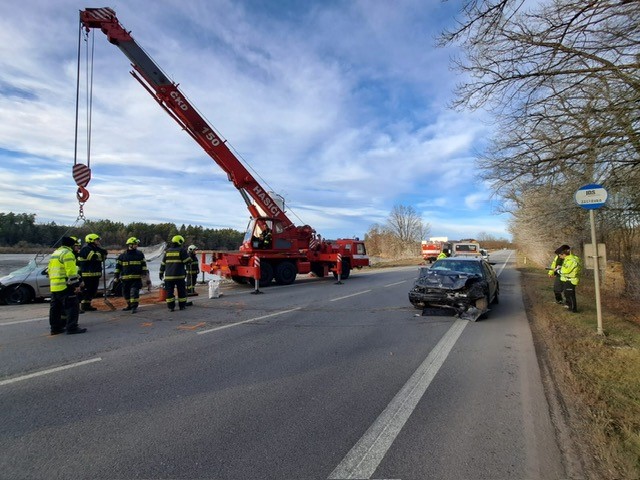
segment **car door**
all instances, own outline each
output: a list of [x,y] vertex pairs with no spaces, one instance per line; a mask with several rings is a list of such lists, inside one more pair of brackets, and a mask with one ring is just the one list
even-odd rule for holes
[[496,294],[498,281],[497,280],[497,276],[491,265],[483,261],[482,264],[483,274],[486,280],[489,287],[489,300],[492,301],[495,297]]

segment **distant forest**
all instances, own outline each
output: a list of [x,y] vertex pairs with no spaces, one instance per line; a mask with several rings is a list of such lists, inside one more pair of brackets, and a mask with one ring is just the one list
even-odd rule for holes
[[149,224],[138,222],[126,224],[109,220],[87,221],[75,226],[58,225],[54,222],[42,224],[36,224],[36,214],[18,213],[0,213],[0,247],[7,247],[21,249],[44,247],[52,248],[59,245],[62,236],[75,236],[83,239],[88,233],[95,233],[101,236],[101,245],[108,249],[121,249],[129,237],[134,236],[141,241],[141,246],[156,245],[170,240],[174,235],[179,234],[184,237],[187,245],[195,244],[200,250],[236,250],[241,245],[244,233],[231,229],[210,229],[199,226],[183,225],[179,227],[172,223]]

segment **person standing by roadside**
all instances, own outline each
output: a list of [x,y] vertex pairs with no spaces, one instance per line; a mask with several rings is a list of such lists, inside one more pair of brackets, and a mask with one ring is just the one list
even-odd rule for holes
[[445,248],[441,252],[438,256],[437,259],[441,259],[450,257],[450,250]]
[[100,279],[103,273],[103,262],[107,259],[108,252],[100,246],[100,236],[94,233],[89,233],[85,238],[86,245],[80,250],[78,257],[78,264],[84,287],[80,307],[83,312],[98,310],[90,304],[98,291]]
[[196,252],[198,248],[194,245],[190,245],[187,250],[191,261],[187,266],[187,275],[186,279],[187,285],[187,296],[196,296],[199,294],[195,291],[195,287],[197,283],[197,277],[199,273],[199,264]]
[[85,333],[87,329],[78,327],[79,309],[78,295],[82,287],[82,282],[78,272],[75,254],[73,250],[76,240],[66,236],[61,239],[62,246],[54,251],[48,265],[48,274],[50,281],[51,298],[49,315],[50,331],[51,335],[61,334],[66,330],[66,334],[78,334]]
[[549,276],[554,278],[553,290],[556,304],[563,304],[563,283],[561,279],[560,270],[564,259],[560,258],[561,253],[566,250],[570,250],[570,246],[565,244],[561,246],[554,251],[555,256],[551,264],[548,274]]
[[161,263],[159,276],[160,280],[165,282],[165,289],[167,293],[166,300],[167,306],[170,311],[174,311],[176,302],[174,293],[174,289],[177,289],[179,310],[184,310],[187,305],[187,297],[185,277],[186,277],[186,266],[192,261],[188,253],[183,247],[185,240],[181,235],[176,235],[172,237],[171,243],[165,252]]
[[127,304],[123,311],[130,311],[135,314],[139,305],[139,293],[142,286],[142,278],[146,276],[146,284],[150,285],[149,273],[144,253],[138,250],[140,240],[135,237],[130,237],[127,241],[127,250],[119,255],[116,260],[116,268],[114,274],[115,281],[122,280],[122,288],[123,296]]
[[578,256],[572,254],[571,249],[567,248],[559,255],[563,261],[560,270],[561,281],[563,282],[563,290],[566,304],[564,308],[568,308],[571,312],[576,313],[577,311],[576,288],[579,282],[579,278],[581,271],[581,262]]

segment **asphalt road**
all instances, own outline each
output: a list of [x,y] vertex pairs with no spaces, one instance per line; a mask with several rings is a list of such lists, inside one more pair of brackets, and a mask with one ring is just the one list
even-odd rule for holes
[[48,336],[47,305],[0,306],[0,478],[70,478],[349,479],[555,479],[565,477],[560,450],[555,438],[511,252],[502,251],[492,255],[501,282],[501,299],[485,320],[472,323],[449,316],[423,316],[409,304],[407,294],[418,272],[416,267],[358,271],[340,285],[333,279],[300,278],[293,286],[264,288],[261,295],[236,285],[224,286],[221,298],[195,297],[193,307],[171,313],[162,305],[143,306],[137,314],[98,311],[81,315],[81,324],[90,330],[84,335]]

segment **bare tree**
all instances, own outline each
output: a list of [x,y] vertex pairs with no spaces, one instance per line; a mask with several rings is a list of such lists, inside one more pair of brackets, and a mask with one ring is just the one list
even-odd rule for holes
[[395,258],[420,256],[420,250],[421,240],[427,237],[430,231],[430,225],[424,222],[412,206],[395,205],[390,213],[384,226],[377,224],[372,225],[365,236],[368,252],[372,255],[390,258]]
[[395,205],[387,219],[386,228],[401,242],[420,242],[428,233],[430,229],[429,225],[424,225],[421,218],[413,206]]
[[[637,192],[640,188],[640,133],[640,2],[613,0],[568,0],[540,2],[534,7],[522,0],[468,0],[463,7],[464,18],[457,28],[441,35],[441,44],[455,43],[461,45],[465,55],[455,63],[467,80],[459,86],[455,108],[486,108],[495,114],[497,134],[480,160],[484,178],[492,182],[494,189],[505,201],[503,208],[514,213],[512,232],[516,240],[531,236],[524,244],[542,241],[541,247],[550,248],[558,239],[583,235],[586,218],[573,202],[573,194],[578,187],[587,183],[603,183],[615,199],[616,215],[608,217],[610,221],[617,219],[619,224],[609,226],[611,231],[627,230],[618,238],[638,238],[628,228],[637,229],[640,218]],[[558,232],[558,224],[566,230],[554,236],[546,232]]]

